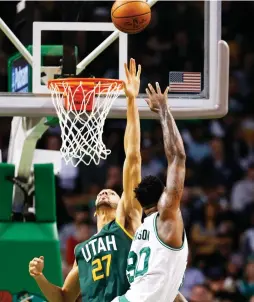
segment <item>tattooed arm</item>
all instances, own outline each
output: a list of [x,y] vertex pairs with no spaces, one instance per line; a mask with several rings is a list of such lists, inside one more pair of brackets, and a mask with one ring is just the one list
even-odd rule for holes
[[162,95],[158,82],[156,84],[156,91],[149,83],[149,87],[146,91],[149,97],[148,103],[151,109],[159,114],[163,135],[165,153],[167,158],[168,164],[166,186],[162,194],[158,203],[158,208],[159,216],[157,222],[158,234],[163,242],[174,248],[181,248],[183,241],[183,223],[180,208],[180,202],[184,186],[185,172],[185,159],[186,157],[183,142],[172,115],[167,104],[167,99],[168,87]]
[[183,142],[173,117],[168,107],[167,102],[167,97],[168,89],[162,94],[158,83],[156,83],[157,93],[149,83],[149,91],[147,88],[147,92],[149,96],[149,105],[152,110],[159,113],[160,121],[162,128],[164,144],[165,153],[168,161],[168,166],[166,186],[165,190],[160,199],[158,206],[160,214],[161,220],[166,219],[172,216],[179,208],[184,185],[185,173],[185,161],[186,157]]

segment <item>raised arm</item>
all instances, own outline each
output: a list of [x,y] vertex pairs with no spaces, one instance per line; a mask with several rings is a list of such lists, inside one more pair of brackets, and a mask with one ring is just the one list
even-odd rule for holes
[[156,85],[156,92],[150,83],[148,88],[147,91],[149,98],[148,102],[151,110],[156,111],[159,115],[162,128],[165,153],[167,158],[168,164],[166,187],[162,195],[158,204],[158,208],[161,220],[166,220],[171,219],[179,209],[182,194],[184,185],[185,173],[185,161],[186,157],[183,142],[173,117],[167,105],[167,101],[168,87],[162,95],[158,82]]
[[129,70],[125,63],[126,81],[124,87],[127,99],[127,122],[124,140],[125,155],[126,155],[123,168],[123,192],[117,212],[117,221],[127,228],[130,233],[134,234],[137,227],[140,223],[142,214],[142,209],[135,197],[134,190],[141,180],[141,166],[140,143],[140,122],[138,110],[136,102],[136,98],[139,92],[141,68],[140,64],[138,67],[138,71],[136,71],[136,65],[135,60],[131,59]]

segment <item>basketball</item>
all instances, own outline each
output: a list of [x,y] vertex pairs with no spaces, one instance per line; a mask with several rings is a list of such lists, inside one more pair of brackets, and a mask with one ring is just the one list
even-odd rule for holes
[[145,0],[136,1],[134,0],[129,0],[125,1],[116,1],[113,6],[111,10],[111,15],[112,21],[117,29],[125,33],[131,34],[135,34],[140,32],[146,28],[150,22],[151,18],[151,9]]

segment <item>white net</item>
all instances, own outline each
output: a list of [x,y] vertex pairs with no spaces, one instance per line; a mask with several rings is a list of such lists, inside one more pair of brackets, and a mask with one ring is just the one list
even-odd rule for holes
[[62,79],[61,83],[53,81],[49,84],[49,89],[51,90],[52,100],[58,116],[61,129],[62,146],[60,150],[63,158],[67,164],[70,162],[76,167],[81,161],[88,166],[92,161],[98,166],[100,159],[106,159],[111,152],[103,142],[103,129],[105,122],[107,116],[115,99],[119,96],[123,84],[119,81],[108,83],[99,81],[94,83],[93,87],[88,89],[84,82],[80,80],[79,84],[74,87],[69,84],[69,82]]

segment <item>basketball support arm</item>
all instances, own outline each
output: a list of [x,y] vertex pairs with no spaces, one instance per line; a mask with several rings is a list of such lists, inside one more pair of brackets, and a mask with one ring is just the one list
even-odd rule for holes
[[29,52],[16,36],[7,25],[3,20],[4,19],[0,18],[0,28],[3,32],[17,49],[31,66],[33,65],[33,58],[31,54]]
[[[22,182],[28,185],[29,178],[31,173],[31,169],[33,161],[34,152],[36,147],[37,142],[41,137],[45,131],[50,127],[44,124],[46,118],[41,118],[17,117],[13,117],[12,122],[11,131],[8,154],[8,163],[17,163],[17,166],[15,168],[15,176],[22,180]],[[13,203],[13,207],[16,212],[22,210],[23,192],[15,185]]]
[[[48,128],[44,123],[44,118],[15,117],[13,117],[11,131],[9,147],[8,154],[8,163],[18,163],[18,167],[16,167],[16,171],[15,175],[17,176],[25,182],[28,182],[31,170],[33,159],[34,152],[38,140]],[[4,19],[0,18],[0,28],[17,49],[31,66],[33,65],[33,58],[32,56],[25,47],[15,35],[3,20]],[[20,208],[21,205],[23,192],[17,187],[15,187],[14,194],[14,208]]]

